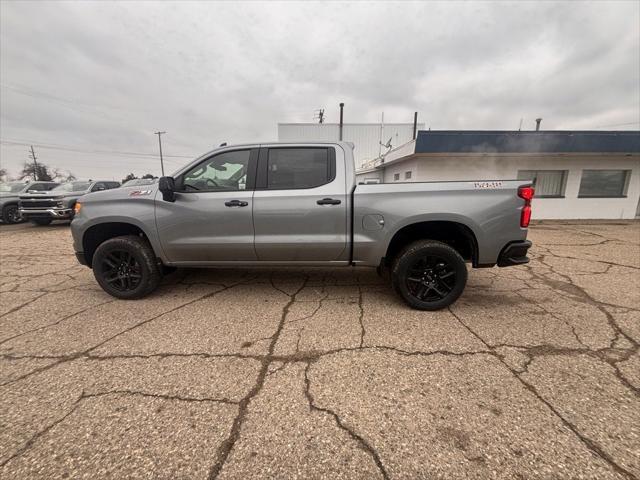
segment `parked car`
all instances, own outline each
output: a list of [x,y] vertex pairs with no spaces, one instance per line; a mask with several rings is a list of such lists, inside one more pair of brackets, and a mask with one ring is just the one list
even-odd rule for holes
[[413,309],[434,310],[444,308],[460,297],[467,280],[466,261],[476,268],[527,264],[527,252],[532,243],[526,240],[534,190],[530,181],[509,180],[356,185],[351,143],[255,144],[219,148],[193,161],[170,177],[161,177],[158,183],[141,190],[121,189],[84,196],[76,204],[76,215],[71,225],[75,252],[80,263],[91,266],[98,284],[113,297],[131,299],[143,297],[158,287],[164,267],[197,267],[269,265],[302,266],[367,266],[389,271],[394,289]]
[[52,189],[60,184],[58,182],[44,181],[35,181],[30,183],[18,181],[14,182],[0,183],[0,210],[2,221],[6,224],[14,224],[23,221],[19,211],[19,195],[26,193],[43,193]]
[[127,181],[122,184],[122,187],[141,186],[146,185],[150,185],[158,181],[158,179],[156,178],[135,178],[137,179],[132,179]]
[[69,220],[73,218],[74,214],[74,207],[78,198],[89,193],[107,190],[119,187],[120,182],[99,180],[99,181],[90,180],[88,181],[74,181],[61,184],[45,194],[30,192],[19,196],[19,212],[23,218],[37,225],[48,225],[54,220]]

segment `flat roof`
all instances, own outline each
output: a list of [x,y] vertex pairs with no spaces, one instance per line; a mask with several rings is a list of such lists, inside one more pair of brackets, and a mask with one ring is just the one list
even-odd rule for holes
[[640,153],[640,131],[510,131],[452,130],[428,131],[420,130],[418,134],[414,153]]

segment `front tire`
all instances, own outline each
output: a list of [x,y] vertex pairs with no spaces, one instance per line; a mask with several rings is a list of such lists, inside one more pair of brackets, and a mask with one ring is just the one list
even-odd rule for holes
[[433,240],[421,240],[409,244],[395,259],[392,270],[392,286],[408,305],[415,309],[424,310],[437,310],[445,308],[457,300],[465,288],[467,279],[467,270],[464,260],[458,252],[449,245]]
[[162,278],[162,274],[154,253],[148,242],[141,237],[131,235],[112,238],[100,244],[93,256],[92,267],[96,280],[105,292],[117,298],[124,299],[138,299],[146,296],[156,289]]
[[52,223],[52,219],[48,218],[33,218],[28,221],[33,224],[39,226],[44,226],[48,225]]
[[17,204],[13,204],[7,205],[2,209],[2,219],[5,224],[15,224],[19,223],[23,220],[21,215]]

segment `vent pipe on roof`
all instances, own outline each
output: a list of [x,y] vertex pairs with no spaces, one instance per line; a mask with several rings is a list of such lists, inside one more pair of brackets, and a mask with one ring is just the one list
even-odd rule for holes
[[339,133],[339,140],[342,141],[343,139],[343,113],[344,103],[341,102],[339,105],[340,107],[340,114]]
[[540,126],[542,119],[543,118],[537,118],[536,121],[536,131],[539,131],[540,130]]
[[415,140],[417,135],[417,126],[418,112],[414,112],[413,132],[413,140]]

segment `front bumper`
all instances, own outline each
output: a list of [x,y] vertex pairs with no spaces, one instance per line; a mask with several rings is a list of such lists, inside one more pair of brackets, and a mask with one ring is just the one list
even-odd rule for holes
[[84,252],[77,252],[76,250],[75,255],[77,259],[80,264],[85,266],[89,266],[87,262],[85,257]]
[[65,219],[69,219],[73,218],[73,209],[69,208],[56,208],[34,209],[28,209],[20,208],[19,210],[21,215],[25,218],[42,218]]
[[526,240],[524,241],[516,241],[508,243],[503,249],[499,256],[497,264],[500,267],[520,265],[529,263],[530,259],[526,255],[528,250],[532,245],[531,241]]

